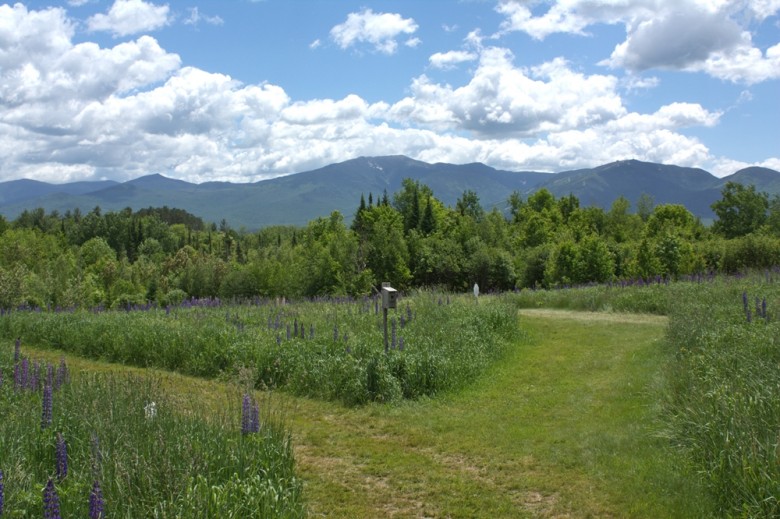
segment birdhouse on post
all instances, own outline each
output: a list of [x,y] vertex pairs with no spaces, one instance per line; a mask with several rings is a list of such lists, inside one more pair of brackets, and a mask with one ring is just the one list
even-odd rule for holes
[[391,287],[388,282],[382,284],[381,292],[382,298],[382,305],[383,309],[397,308],[397,302],[398,294],[397,290]]

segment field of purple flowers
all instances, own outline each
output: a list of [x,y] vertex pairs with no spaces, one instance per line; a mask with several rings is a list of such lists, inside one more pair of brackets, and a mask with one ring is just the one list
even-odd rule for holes
[[154,367],[200,377],[233,379],[243,367],[254,373],[254,388],[282,388],[291,393],[358,405],[373,401],[385,402],[429,396],[468,385],[504,354],[505,349],[518,335],[516,308],[503,296],[492,296],[476,302],[474,298],[424,292],[405,298],[389,312],[387,352],[384,347],[382,311],[378,299],[331,299],[290,303],[278,300],[254,300],[239,304],[227,304],[217,300],[188,301],[174,308],[147,308],[116,311],[90,310],[56,311],[21,309],[0,315],[0,337],[22,337],[30,343],[88,358],[141,367]]
[[0,517],[88,518],[115,517],[300,517],[304,515],[300,482],[296,479],[289,435],[269,406],[260,404],[248,392],[242,397],[238,387],[223,396],[228,403],[219,414],[201,409],[193,402],[184,411],[155,378],[113,374],[71,373],[64,361],[55,366],[28,356],[20,340],[0,350],[0,474]]

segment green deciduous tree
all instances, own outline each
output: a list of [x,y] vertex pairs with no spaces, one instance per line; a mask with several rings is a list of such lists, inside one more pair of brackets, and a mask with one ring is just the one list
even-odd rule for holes
[[711,206],[717,218],[713,225],[713,231],[727,238],[733,238],[746,235],[757,230],[767,222],[767,215],[769,207],[769,201],[767,193],[757,192],[754,185],[746,186],[733,182],[727,182],[721,192],[722,196],[720,200],[714,202]]
[[383,204],[372,209],[366,213],[366,220],[369,231],[369,240],[367,244],[367,266],[373,272],[375,286],[384,281],[390,281],[395,287],[405,288],[412,277],[408,266],[409,260],[409,253],[404,233],[404,224],[402,215],[391,206]]

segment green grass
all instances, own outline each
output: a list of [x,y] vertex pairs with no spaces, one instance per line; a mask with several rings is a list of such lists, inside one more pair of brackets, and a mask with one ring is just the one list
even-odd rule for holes
[[654,318],[624,322],[614,316],[607,322],[597,315],[545,314],[521,318],[533,339],[518,345],[501,365],[463,393],[393,407],[377,406],[347,411],[337,405],[294,400],[289,412],[301,475],[313,516],[368,517],[393,514],[397,517],[529,517],[552,516],[594,517],[709,517],[709,500],[686,467],[682,466],[667,441],[662,439],[657,387],[663,363],[661,351],[664,323]]
[[[564,312],[537,311],[521,315],[519,323],[529,335],[515,342],[501,362],[465,389],[392,405],[372,404],[360,407],[276,393],[271,397],[293,435],[297,476],[303,483],[303,495],[310,517],[488,517],[711,517],[710,501],[660,433],[659,385],[665,354],[661,343],[665,328],[664,318]],[[224,404],[216,396],[225,390],[222,383],[166,374],[160,384],[170,396],[215,410]],[[67,357],[72,369],[103,372],[130,371],[137,375],[152,372]],[[60,354],[41,351],[35,354],[57,360]]]
[[[777,446],[780,427],[780,350],[777,343],[780,332],[780,286],[773,280],[775,273],[725,281],[696,293],[681,293],[677,303],[671,310],[667,343],[675,362],[670,372],[670,390],[667,404],[670,426],[670,437],[694,459],[708,486],[717,498],[717,510],[724,515],[747,517],[777,517],[780,513],[780,451]],[[742,298],[743,290],[747,295],[751,320],[747,318]],[[767,319],[759,316],[763,299],[767,301]]]
[[403,299],[397,310],[390,311],[390,330],[396,322],[396,347],[385,354],[383,346],[382,319],[372,299],[344,302],[298,302],[290,304],[233,305],[127,312],[122,311],[94,312],[79,310],[72,312],[43,312],[15,311],[0,317],[0,336],[10,340],[20,336],[24,342],[63,350],[83,357],[142,367],[153,367],[198,376],[231,379],[243,368],[251,368],[255,374],[254,385],[258,388],[282,388],[292,393],[356,405],[430,396],[471,383],[502,357],[507,345],[518,336],[514,305],[504,297],[483,298],[478,306],[472,298],[422,292]]

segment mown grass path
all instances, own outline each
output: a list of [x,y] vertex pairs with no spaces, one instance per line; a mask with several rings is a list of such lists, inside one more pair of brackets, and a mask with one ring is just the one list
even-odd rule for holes
[[375,406],[347,410],[339,405],[288,398],[286,414],[293,431],[298,466],[313,517],[688,517],[707,516],[706,499],[659,435],[658,378],[664,358],[660,349],[666,320],[660,317],[544,311],[522,311],[520,323],[530,334],[530,341],[518,345],[501,365],[465,392],[397,407]]
[[[311,517],[354,518],[412,518],[633,517],[645,518],[710,517],[707,498],[659,434],[661,429],[658,386],[665,357],[661,348],[666,319],[658,317],[537,310],[521,311],[519,322],[530,338],[517,344],[501,363],[466,391],[396,406],[373,405],[355,408],[276,393],[264,401],[279,409],[292,432],[298,473],[302,479]],[[223,383],[162,373],[163,383],[182,397],[182,404],[195,400],[209,407],[225,406]],[[74,370],[145,372],[137,369],[67,357]],[[59,359],[59,353],[37,350],[35,355]]]

